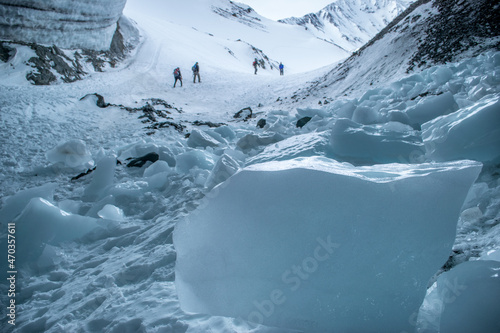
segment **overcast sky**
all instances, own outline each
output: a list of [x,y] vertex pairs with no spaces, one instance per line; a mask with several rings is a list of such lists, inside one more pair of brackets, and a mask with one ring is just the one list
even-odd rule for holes
[[336,0],[236,0],[236,2],[244,3],[252,7],[262,16],[275,20],[294,16],[299,17],[309,13],[316,12],[328,5]]

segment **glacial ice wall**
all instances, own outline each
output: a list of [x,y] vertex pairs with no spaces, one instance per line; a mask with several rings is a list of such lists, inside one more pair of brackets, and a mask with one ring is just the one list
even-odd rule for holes
[[62,48],[81,48],[97,50],[108,50],[117,27],[117,23],[122,13],[126,0],[110,0],[106,1],[92,0],[0,0],[0,39],[56,45]]

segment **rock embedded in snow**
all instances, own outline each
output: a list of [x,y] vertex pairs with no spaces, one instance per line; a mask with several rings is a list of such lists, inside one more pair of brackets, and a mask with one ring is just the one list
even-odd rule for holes
[[428,155],[433,159],[437,161],[445,161],[463,159],[472,159],[482,161],[492,161],[500,157],[500,95],[496,94],[491,96],[486,97],[473,105],[448,115],[440,117],[426,123],[422,127],[422,135]]
[[481,170],[481,163],[466,161],[438,164],[404,165],[398,164],[356,167],[324,158],[312,157],[253,165],[237,173],[184,221],[177,224],[174,235],[174,244],[177,251],[176,286],[183,311],[234,317],[265,325],[304,330],[308,332],[344,331],[361,332],[399,332],[412,329],[410,319],[423,300],[429,279],[447,260],[455,239],[456,225],[462,204],[470,187]]

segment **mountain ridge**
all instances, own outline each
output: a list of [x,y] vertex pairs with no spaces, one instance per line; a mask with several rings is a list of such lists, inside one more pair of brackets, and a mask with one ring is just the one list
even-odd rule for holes
[[347,51],[352,52],[366,43],[379,31],[407,8],[415,0],[337,0],[316,13],[310,13],[300,18],[294,17],[284,19],[277,21],[286,24],[302,26],[312,34],[318,38],[326,40],[338,45]]

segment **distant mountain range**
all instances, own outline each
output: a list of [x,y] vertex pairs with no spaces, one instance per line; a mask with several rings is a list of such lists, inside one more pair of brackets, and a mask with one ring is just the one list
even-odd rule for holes
[[332,43],[349,52],[353,52],[367,42],[388,24],[397,16],[403,12],[414,0],[337,0],[316,13],[311,13],[299,18],[294,17],[281,20],[279,22],[287,24],[302,26],[312,34],[318,38]]

